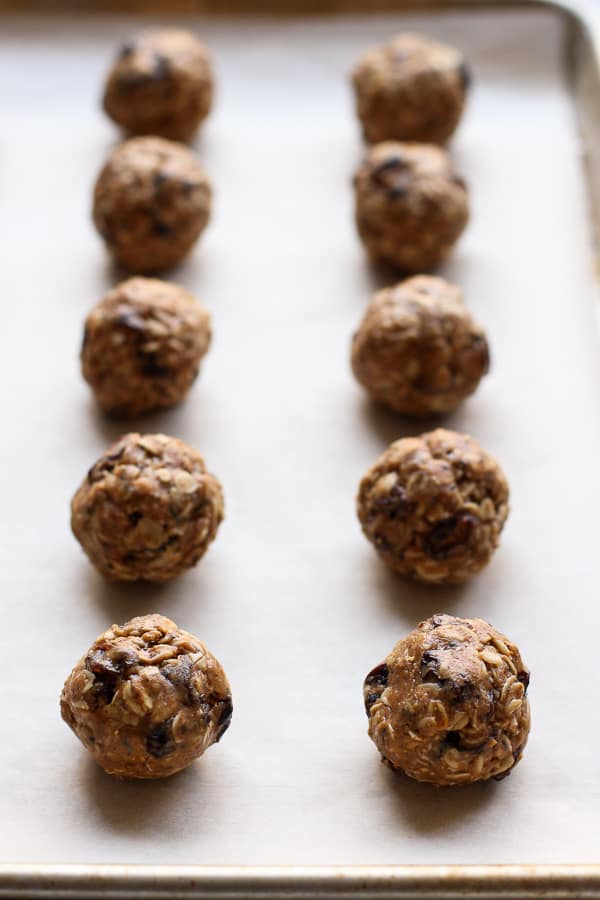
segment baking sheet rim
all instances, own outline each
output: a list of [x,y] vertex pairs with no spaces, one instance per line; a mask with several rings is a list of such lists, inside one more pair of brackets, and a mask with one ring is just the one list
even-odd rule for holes
[[302,897],[337,898],[354,898],[417,897],[421,900],[449,900],[453,898],[536,898],[543,897],[547,900],[569,897],[600,898],[600,865],[424,866],[282,866],[264,867],[242,866],[54,865],[0,865],[0,897],[26,896],[32,898],[45,896],[89,898],[107,896],[114,892],[120,897],[140,895],[150,900],[168,896],[173,891],[181,898],[247,898],[253,900],[270,897],[298,898]]

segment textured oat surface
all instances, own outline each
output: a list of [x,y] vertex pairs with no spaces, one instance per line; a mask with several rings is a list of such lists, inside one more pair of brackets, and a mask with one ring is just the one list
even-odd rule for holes
[[103,576],[112,580],[165,582],[181,574],[200,560],[215,537],[224,513],[223,492],[218,480],[208,472],[199,453],[178,439],[162,435],[143,435],[132,433],[120,438],[93,466],[73,498],[71,506],[71,524],[73,532],[91,561]]
[[463,301],[461,289],[443,279],[430,276],[417,276],[375,293],[353,339],[351,359],[355,376],[374,398],[406,416],[420,416],[450,412],[475,390],[489,366],[489,350],[485,334],[475,321]]
[[377,144],[369,150],[355,176],[355,210],[358,233],[370,255],[377,260],[382,260],[408,273],[421,273],[433,270],[446,258],[465,227],[469,217],[468,197],[465,181],[457,174],[447,151],[433,145],[390,141]]
[[113,625],[95,641],[67,678],[61,696],[61,716],[101,767],[110,774],[131,778],[158,778],[171,775],[188,766],[212,744],[219,740],[230,724],[232,712],[231,694],[225,673],[219,662],[197,638],[178,627],[168,618],[155,614],[137,617],[122,625]]
[[482,619],[464,619],[446,615],[436,615],[422,623],[406,637],[398,642],[382,664],[373,669],[366,678],[363,692],[369,723],[369,733],[386,763],[415,779],[439,785],[454,785],[505,777],[520,759],[529,734],[530,714],[527,692],[529,675],[516,646]]
[[157,137],[136,137],[124,142],[115,149],[98,176],[94,189],[93,220],[109,251],[124,269],[137,274],[157,273],[173,267],[187,255],[208,223],[211,210],[211,186],[202,166],[194,154],[183,145]]
[[154,409],[174,406],[185,398],[198,373],[201,360],[209,348],[211,337],[210,315],[189,292],[180,286],[155,279],[136,277],[117,285],[93,308],[86,320],[81,357],[83,375],[92,388],[99,404],[106,413],[122,416],[134,416]]
[[121,48],[107,79],[103,97],[103,108],[113,120],[129,133],[161,136],[172,140],[185,141],[191,139],[210,110],[213,96],[213,79],[210,56],[205,45],[191,32],[176,27],[146,31],[128,40]]
[[372,143],[391,140],[443,143],[453,134],[460,120],[470,79],[469,69],[463,56],[458,50],[418,34],[407,33],[397,35],[386,44],[368,49],[361,57],[353,73],[357,113],[361,122],[365,139]]
[[392,443],[361,480],[357,501],[357,512],[364,533],[384,561],[398,573],[431,583],[461,583],[486,566],[497,546],[508,512],[508,483],[497,462],[470,437],[443,429],[439,429],[414,438],[405,438]]

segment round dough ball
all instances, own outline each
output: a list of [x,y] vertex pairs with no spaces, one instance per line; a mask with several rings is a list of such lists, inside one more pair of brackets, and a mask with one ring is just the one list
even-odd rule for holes
[[407,416],[422,416],[450,412],[475,390],[489,367],[489,349],[484,331],[475,322],[463,301],[460,289],[440,278],[429,276],[416,276],[375,293],[353,339],[351,362],[356,378],[376,400]]
[[442,584],[461,583],[485,567],[497,546],[508,512],[509,489],[506,479],[497,462],[469,436],[441,429],[416,437],[404,438],[391,444],[368,471],[361,481],[357,501],[357,512],[364,534],[374,545],[381,558],[395,571],[423,582]]
[[73,532],[92,563],[105,578],[118,581],[142,580],[163,583],[180,575],[199,561],[215,537],[224,514],[223,492],[219,481],[207,472],[202,456],[182,441],[163,435],[143,435],[132,433],[124,436],[105,452],[91,469],[73,498],[71,506],[71,525]]
[[460,121],[470,80],[470,73],[464,58],[458,50],[420,35],[407,33],[398,35],[384,45],[369,49],[360,59],[353,73],[357,112],[367,141],[375,143],[387,140],[403,140],[430,143],[443,143],[451,136]]
[[144,32],[124,44],[107,79],[103,99],[104,110],[115,123],[130,133],[156,135],[179,141],[190,140],[210,111],[213,95],[213,79],[210,56],[206,46],[192,33],[184,29],[168,28]]
[[155,273],[173,267],[188,254],[209,221],[211,206],[211,187],[203,168],[191,151],[182,145],[153,137],[131,138],[117,147],[100,173],[94,189],[93,219],[97,229],[118,264],[135,273]]
[[139,616],[122,625],[113,625],[95,641],[67,678],[61,696],[61,716],[106,773],[120,777],[148,779],[169,776],[187,767],[212,744],[218,742],[229,726],[233,709],[229,685],[223,668],[202,642],[162,615]]
[[469,217],[467,190],[464,181],[455,172],[449,156],[443,148],[424,144],[385,142],[371,148],[355,176],[356,223],[359,235],[371,256],[376,260],[382,260],[410,274],[433,270],[446,258],[465,227]]
[[101,408],[107,413],[122,416],[133,416],[155,409],[171,407],[184,399],[198,373],[201,360],[209,348],[211,338],[210,315],[188,291],[179,286],[153,279],[135,277],[119,284],[96,305],[87,317],[81,356],[83,376],[90,385]]
[[364,699],[369,722],[369,733],[387,765],[419,781],[440,785],[457,785],[505,777],[520,760],[530,731],[530,709],[526,694],[530,676],[517,647],[482,619],[463,619],[448,615],[436,615],[422,623],[406,637],[398,642],[384,662],[369,673],[364,684]]

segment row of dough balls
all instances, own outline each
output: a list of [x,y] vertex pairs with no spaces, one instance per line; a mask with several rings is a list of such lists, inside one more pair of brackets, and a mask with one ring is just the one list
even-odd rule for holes
[[[444,260],[467,224],[469,213],[466,183],[456,172],[447,152],[437,145],[451,137],[460,120],[471,78],[466,62],[460,51],[418,35],[404,34],[363,54],[353,73],[357,107],[365,139],[373,144],[354,178],[357,230],[372,258],[385,261],[408,273],[429,272]],[[489,349],[486,336],[464,305],[460,289],[440,279],[420,275],[376,293],[353,340],[352,364],[355,375],[376,400],[407,416],[424,416],[451,412],[472,392],[489,368]]]
[[[466,60],[458,50],[420,35],[407,33],[395,36],[386,44],[367,50],[360,58],[352,74],[357,111],[365,139],[370,143],[393,140],[443,144],[452,135],[460,121],[471,76]],[[177,28],[146,30],[123,44],[108,75],[103,92],[103,107],[112,120],[128,133],[135,135],[154,135],[181,142],[192,140],[211,109],[214,95],[214,77],[210,52],[205,44],[189,31]]]
[[[469,220],[468,188],[441,144],[452,135],[460,121],[471,77],[463,56],[455,49],[415,34],[404,34],[364,53],[353,73],[357,109],[366,141],[373,143],[354,178],[356,229],[373,260],[383,260],[410,274],[432,271],[446,258]],[[461,583],[481,570],[491,559],[508,514],[508,484],[499,464],[470,437],[441,429],[392,444],[362,479],[358,497],[358,513],[364,534],[373,543],[381,558],[395,571],[427,583]],[[487,337],[466,306],[459,288],[440,278],[419,274],[374,294],[352,343],[352,368],[357,379],[376,401],[405,416],[418,417],[449,413],[475,390],[491,364]]]
[[[94,188],[93,219],[98,231],[116,262],[131,273],[154,274],[171,269],[188,255],[210,220],[212,189],[208,177],[196,156],[185,146],[156,137],[138,137],[127,140],[115,149],[99,175]],[[449,253],[468,221],[468,199],[465,183],[456,173],[446,151],[436,146],[386,142],[370,150],[355,176],[356,221],[358,232],[371,256],[387,262],[408,273],[426,272],[436,268]]]
[[[449,786],[506,777],[521,758],[531,725],[527,695],[529,673],[516,646],[485,621],[435,614],[398,642],[384,661],[367,674],[362,692],[369,723],[369,734],[387,765],[423,782]],[[114,625],[100,635],[74,667],[66,681],[61,696],[61,716],[106,773],[120,777],[150,779],[169,776],[187,767],[222,737],[231,722],[233,707],[230,685],[221,664],[198,638],[183,630],[165,616],[155,614],[138,617],[122,625]]]
[[[357,514],[364,533],[384,562],[397,572],[420,581],[435,584],[462,583],[482,569],[490,561],[508,514],[509,485],[497,462],[470,437],[443,428],[417,436],[394,441],[365,474],[360,483],[357,500]],[[199,562],[216,536],[224,515],[224,498],[220,481],[207,471],[202,455],[179,439],[162,435],[127,434],[109,448],[92,466],[71,501],[72,531],[95,568],[109,580],[166,583]]]
[[[356,225],[371,258],[385,261],[411,274],[432,270],[446,258],[469,220],[467,186],[440,145],[452,135],[461,118],[471,73],[458,51],[416,35],[402,35],[366,52],[353,73],[358,113],[366,140],[373,144],[355,178]],[[529,733],[528,674],[515,647],[481,621],[434,616],[397,645],[387,659],[366,677],[364,692],[370,734],[387,764],[419,780],[443,784],[465,783],[487,777],[491,766],[506,775],[520,757]],[[467,436],[440,430],[392,444],[361,481],[357,508],[363,531],[390,568],[423,581],[441,583],[461,582],[486,566],[495,548],[508,513],[508,483],[496,461]],[[421,275],[379,292],[371,302],[353,341],[352,362],[355,375],[377,400],[407,416],[450,412],[475,389],[490,365],[486,336],[463,304],[459,289],[445,282]],[[490,666],[497,681],[484,699],[475,686],[478,672]],[[498,713],[504,722],[493,735],[486,726]],[[480,640],[478,655],[470,652]]]
[[465,59],[458,50],[417,34],[400,34],[385,44],[369,49],[360,59],[353,72],[356,106],[365,139],[373,145],[355,176],[356,222],[360,237],[372,258],[385,261],[407,273],[423,273],[436,268],[447,256],[467,224],[469,216],[468,194],[465,182],[457,173],[447,152],[441,146],[454,132],[460,120],[471,78]]
[[[98,176],[94,190],[93,221],[117,263],[131,271],[160,271],[171,267],[187,255],[210,219],[211,187],[202,165],[185,146],[172,142],[189,140],[212,106],[213,83],[207,48],[187,31],[168,29],[139,36],[123,45],[106,82],[102,106],[127,132],[155,135],[127,141],[114,151]],[[122,777],[155,778],[173,774],[191,763],[226,732],[232,717],[231,691],[223,668],[202,642],[161,615],[147,615],[110,629],[98,638],[72,671],[60,696],[62,717],[107,772]],[[72,502],[72,528],[94,565],[109,579],[166,581],[196,563],[213,539],[223,515],[223,494],[219,482],[206,471],[202,456],[181,442],[160,436],[127,435],[93,465]],[[154,280],[132,278],[111,290],[87,317],[81,354],[82,371],[103,411],[114,415],[131,416],[181,402],[194,380],[212,339],[209,313],[183,288]]]
[[[155,274],[171,269],[188,255],[210,221],[212,189],[206,172],[194,153],[183,145],[158,137],[136,137],[125,141],[115,149],[99,174],[94,188],[93,221],[108,250],[118,264],[128,271],[137,274]],[[355,176],[355,218],[358,232],[371,257],[388,262],[407,273],[426,272],[436,268],[447,256],[466,225],[469,215],[467,190],[464,181],[456,172],[446,151],[437,146],[390,142],[375,145],[367,154]]]
[[[415,34],[404,34],[364,53],[353,73],[358,113],[366,140],[373,143],[354,179],[357,229],[370,255],[412,274],[430,271],[446,258],[469,219],[467,187],[441,145],[453,134],[460,120],[471,78],[464,56],[455,49]],[[385,452],[361,482],[357,507],[363,531],[387,564],[396,571],[426,582],[460,583],[482,569],[492,556],[508,513],[508,483],[497,462],[468,436],[440,430],[412,439],[398,441]],[[416,417],[452,412],[475,389],[489,368],[490,354],[486,336],[465,305],[459,288],[441,279],[420,274],[376,293],[353,339],[352,366],[355,376],[376,400],[404,415]]]
[[94,191],[93,220],[110,253],[124,269],[133,273],[156,273],[172,268],[189,253],[208,223],[211,212],[211,184],[199,160],[182,142],[191,140],[211,109],[214,91],[211,56],[205,44],[189,31],[175,28],[147,30],[128,40],[120,49],[106,80],[102,101],[105,112],[126,132],[136,136],[117,147],[98,176]]
[[[476,388],[489,367],[489,347],[484,331],[475,321],[463,301],[460,289],[439,277],[416,276],[374,294],[352,340],[351,363],[356,378],[375,400],[404,415],[416,417],[451,412]],[[210,314],[185,288],[157,279],[134,277],[118,284],[92,309],[86,319],[81,354],[82,372],[103,412],[116,417],[132,417],[158,409],[166,409],[183,401],[200,371],[201,362],[209,349],[212,335]]]

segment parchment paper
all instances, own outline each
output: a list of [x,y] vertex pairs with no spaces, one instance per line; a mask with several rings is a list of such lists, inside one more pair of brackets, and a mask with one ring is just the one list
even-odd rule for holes
[[[197,571],[164,588],[108,586],[94,573],[69,531],[68,501],[90,464],[124,428],[99,417],[77,367],[84,314],[117,279],[88,218],[93,178],[118,135],[98,110],[97,95],[114,47],[139,21],[11,19],[0,31],[0,241],[2,417],[0,551],[2,604],[0,785],[2,861],[170,863],[525,863],[598,861],[600,814],[598,663],[599,368],[590,241],[578,139],[560,64],[561,23],[548,14],[469,14],[421,17],[196,22],[218,58],[219,103],[197,147],[215,184],[215,217],[197,253],[172,276],[192,289],[213,312],[216,339],[199,383],[183,408],[130,426],[177,435],[199,448],[226,488],[227,518],[215,544]],[[472,187],[473,222],[444,274],[460,283],[477,317],[489,328],[494,369],[479,391],[447,424],[471,433],[500,459],[511,481],[513,506],[501,548],[486,572],[462,589],[419,589],[389,574],[361,535],[354,513],[354,493],[362,473],[392,439],[418,429],[370,405],[348,371],[349,341],[372,289],[390,277],[371,271],[353,231],[350,175],[362,152],[345,77],[360,49],[404,26],[424,31],[464,47],[476,71],[476,84],[463,126],[451,149]],[[362,678],[420,619],[440,611],[485,617],[518,643],[532,672],[533,733],[523,761],[506,782],[439,791],[394,775],[382,766],[368,737],[361,696]],[[119,783],[98,769],[58,717],[61,682],[81,653],[109,623],[158,610],[199,635],[221,659],[232,682],[235,710],[231,732],[194,767],[163,783]]]

